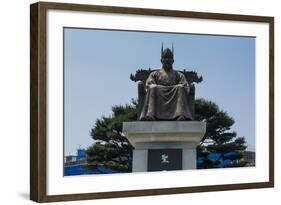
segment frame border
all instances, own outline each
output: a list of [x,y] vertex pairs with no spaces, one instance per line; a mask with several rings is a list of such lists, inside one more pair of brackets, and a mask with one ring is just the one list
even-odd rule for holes
[[[186,11],[170,10],[147,9],[141,8],[106,6],[79,4],[58,3],[44,2],[40,2],[30,5],[30,199],[37,202],[46,202],[95,199],[123,197],[127,197],[172,194],[218,191],[274,187],[274,17],[264,16],[242,15]],[[191,187],[154,189],[106,192],[80,194],[82,193],[62,195],[47,195],[46,189],[47,187],[46,173],[47,165],[46,161],[47,151],[46,149],[47,143],[46,135],[47,137],[46,120],[47,112],[46,108],[47,88],[46,73],[47,75],[46,64],[46,14],[48,9],[78,11],[129,14],[159,16],[181,17],[192,18],[224,20],[241,21],[269,23],[269,182],[246,183],[219,185],[211,185]]]

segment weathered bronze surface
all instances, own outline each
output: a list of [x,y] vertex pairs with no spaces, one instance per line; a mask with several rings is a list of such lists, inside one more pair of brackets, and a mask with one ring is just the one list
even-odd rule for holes
[[174,51],[167,48],[164,51],[162,44],[161,53],[161,58],[162,68],[154,70],[138,70],[135,75],[131,75],[131,80],[136,81],[141,81],[138,86],[139,108],[139,120],[179,120],[181,121],[194,119],[194,99],[195,91],[194,82],[198,83],[202,81],[202,76],[198,77],[197,73],[193,71],[188,72],[186,71],[177,71],[173,69],[174,57]]

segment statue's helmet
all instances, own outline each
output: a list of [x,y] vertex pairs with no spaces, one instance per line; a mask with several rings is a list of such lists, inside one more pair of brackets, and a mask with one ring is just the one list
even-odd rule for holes
[[173,58],[173,52],[168,48],[166,48],[162,53],[161,58],[168,57]]
[[161,61],[163,64],[163,59],[165,58],[169,58],[172,64],[174,61],[174,49],[172,44],[172,50],[169,48],[165,48],[167,49],[163,50],[163,45],[162,43],[161,52]]

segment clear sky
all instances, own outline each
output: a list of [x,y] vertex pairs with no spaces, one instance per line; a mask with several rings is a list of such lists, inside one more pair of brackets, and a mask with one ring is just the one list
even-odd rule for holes
[[113,105],[130,103],[132,98],[137,98],[137,84],[129,79],[130,74],[139,69],[156,68],[161,68],[160,57],[161,42],[166,48],[174,44],[175,57],[174,70],[193,70],[203,77],[203,82],[196,85],[196,98],[204,98],[215,102],[235,120],[233,130],[237,132],[238,136],[245,136],[250,151],[255,149],[255,37],[224,36],[189,34],[183,34],[148,32],[121,31],[65,28],[64,33],[64,126],[65,154],[75,154],[78,147],[86,148],[93,143],[90,132],[95,123],[96,119],[103,115],[107,116],[111,114],[111,109]]

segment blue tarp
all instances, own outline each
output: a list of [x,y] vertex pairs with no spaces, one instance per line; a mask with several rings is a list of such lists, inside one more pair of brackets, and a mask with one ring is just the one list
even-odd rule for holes
[[96,169],[92,170],[85,168],[85,165],[77,164],[79,165],[76,165],[64,166],[64,176],[82,175],[95,174],[105,174],[114,173],[118,173],[118,171],[108,168],[106,168],[102,166],[98,166]]
[[[217,153],[211,153],[208,155],[208,159],[211,160],[217,160],[219,158],[221,154]],[[228,165],[230,165],[231,161],[232,160],[221,160],[221,163],[219,165],[220,168],[222,168]],[[202,163],[203,163],[203,159],[202,157],[198,157],[197,159],[197,163],[198,165]],[[233,152],[228,152],[230,153],[226,153],[225,156],[230,156],[236,154]]]

